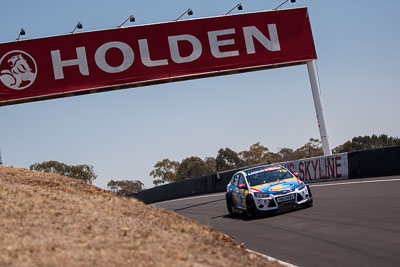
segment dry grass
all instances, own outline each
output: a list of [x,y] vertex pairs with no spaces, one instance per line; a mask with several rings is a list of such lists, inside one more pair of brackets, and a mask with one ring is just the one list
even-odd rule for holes
[[276,262],[272,263],[261,257],[246,251],[243,244],[237,243],[234,239],[211,228],[192,221],[172,212],[145,205],[135,199],[119,198],[108,192],[74,179],[54,174],[35,172],[17,168],[0,166],[0,266],[153,266],[279,266]]

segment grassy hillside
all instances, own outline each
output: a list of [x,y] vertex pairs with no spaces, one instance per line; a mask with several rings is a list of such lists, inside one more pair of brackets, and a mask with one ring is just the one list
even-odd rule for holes
[[108,192],[78,180],[54,174],[34,172],[23,169],[0,166],[0,266],[152,266],[272,266],[278,266],[277,262],[271,262],[257,255],[246,251],[243,244],[237,243],[234,239],[211,228],[192,221],[172,212],[143,204],[137,200],[117,197]]

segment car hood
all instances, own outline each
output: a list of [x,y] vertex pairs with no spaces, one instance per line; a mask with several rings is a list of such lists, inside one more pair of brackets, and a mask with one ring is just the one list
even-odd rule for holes
[[252,191],[255,192],[259,192],[271,194],[282,193],[293,191],[295,189],[301,184],[301,181],[294,177],[286,179],[270,183],[263,184],[251,187]]

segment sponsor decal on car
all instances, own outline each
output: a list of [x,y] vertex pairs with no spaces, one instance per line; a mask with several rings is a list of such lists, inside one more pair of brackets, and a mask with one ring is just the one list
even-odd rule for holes
[[239,200],[237,194],[232,194],[233,200],[236,206],[240,205],[239,204]]
[[269,167],[271,168],[262,169],[250,172],[245,175],[248,176],[255,175],[257,174],[270,171],[275,170],[279,170],[283,168],[281,167]]
[[287,179],[270,183],[263,184],[251,187],[253,191],[269,193],[275,193],[286,190],[293,190],[293,189],[298,187],[300,183],[299,182],[297,178],[293,177]]
[[296,185],[289,183],[283,183],[285,184],[280,184],[273,186],[270,188],[269,187],[269,191],[275,192],[278,191],[287,190],[292,188]]

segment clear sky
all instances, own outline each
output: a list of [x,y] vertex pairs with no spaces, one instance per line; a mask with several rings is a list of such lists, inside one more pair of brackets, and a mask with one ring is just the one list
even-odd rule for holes
[[[98,176],[94,184],[105,189],[108,180],[141,180],[147,188],[152,187],[152,179],[149,175],[155,163],[165,158],[180,161],[188,156],[215,157],[219,149],[228,147],[239,153],[258,141],[276,153],[282,146],[295,149],[305,144],[310,137],[320,139],[306,66],[300,66],[165,84],[54,100],[0,107],[0,144],[4,165],[29,168],[30,163],[55,160],[69,164],[92,164]],[[378,1],[344,0],[329,1],[299,0],[294,4],[288,2],[283,8],[308,6],[318,58],[317,63],[326,120],[332,148],[343,143],[355,136],[385,133],[400,138],[400,35],[399,0]],[[36,38],[70,33],[78,20],[82,22],[84,32],[115,27],[132,14],[137,18],[135,24],[146,24],[174,20],[189,7],[193,10],[195,18],[214,16],[223,14],[236,5],[238,1],[224,0],[213,1],[207,0],[138,1],[112,0],[69,1],[47,0],[35,1],[21,0],[17,1],[3,1],[0,11],[0,42],[15,41],[21,27],[27,32],[24,38]],[[274,9],[281,1],[275,0],[242,0],[243,10],[234,12],[249,12]]]

